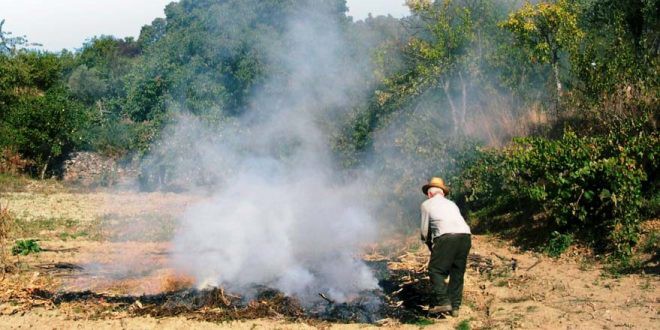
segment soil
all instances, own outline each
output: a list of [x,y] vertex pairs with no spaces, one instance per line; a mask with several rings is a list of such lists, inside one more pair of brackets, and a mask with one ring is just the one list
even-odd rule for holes
[[[0,283],[0,328],[92,328],[96,329],[209,328],[276,328],[287,329],[332,328],[362,329],[367,328],[453,328],[466,325],[473,329],[603,329],[630,328],[651,329],[659,327],[660,282],[657,274],[608,275],[599,259],[585,250],[573,249],[556,259],[514,247],[507,241],[491,236],[475,235],[465,282],[464,300],[459,317],[427,315],[428,279],[426,272],[429,252],[413,238],[392,238],[365,248],[364,258],[377,274],[381,284],[384,303],[382,318],[370,324],[356,323],[349,318],[343,321],[306,313],[288,298],[274,294],[255,302],[241,302],[220,290],[220,301],[189,309],[173,310],[153,297],[184,292],[193,285],[192,279],[171,269],[168,256],[167,230],[173,230],[177,217],[187,206],[204,197],[183,194],[107,192],[76,193],[60,191],[0,193],[0,204],[8,206],[19,227],[20,238],[37,238],[44,251],[31,255],[10,257],[13,266]],[[143,236],[130,236],[118,229],[135,223],[138,232],[144,232],[149,221],[166,221],[157,225],[166,230]],[[345,310],[333,307],[335,313],[350,311],[358,305],[347,305]]]

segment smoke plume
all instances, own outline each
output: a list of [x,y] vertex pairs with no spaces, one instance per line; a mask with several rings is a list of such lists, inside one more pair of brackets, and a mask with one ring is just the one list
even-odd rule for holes
[[255,285],[270,286],[308,302],[322,292],[340,303],[361,291],[377,288],[377,281],[369,269],[358,257],[361,245],[373,241],[376,230],[360,180],[343,181],[336,172],[329,144],[327,119],[338,116],[351,107],[355,94],[366,88],[358,76],[361,71],[346,53],[346,44],[339,19],[327,14],[327,8],[317,4],[315,8],[299,9],[296,14],[288,18],[283,40],[270,50],[268,59],[283,68],[283,72],[273,74],[251,101],[251,106],[240,118],[229,120],[218,130],[209,128],[194,117],[183,115],[161,144],[165,146],[187,141],[185,156],[175,163],[180,173],[196,171],[215,182],[211,197],[188,208],[182,216],[173,241],[173,262],[176,268],[195,277],[199,286],[216,285],[246,293]]

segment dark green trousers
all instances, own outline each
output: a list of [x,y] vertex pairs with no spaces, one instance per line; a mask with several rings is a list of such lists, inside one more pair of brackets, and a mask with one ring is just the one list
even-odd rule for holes
[[[467,259],[471,246],[471,236],[468,234],[446,234],[434,239],[429,265],[428,269],[433,290],[434,297],[433,301],[435,305],[451,305],[453,309],[458,309],[462,302],[463,285]],[[445,280],[449,275],[449,283],[445,285]]]

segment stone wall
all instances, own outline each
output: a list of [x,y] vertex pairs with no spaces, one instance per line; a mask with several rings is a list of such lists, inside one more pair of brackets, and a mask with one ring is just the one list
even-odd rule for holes
[[93,152],[78,152],[71,154],[70,158],[63,164],[63,181],[78,184],[85,186],[110,186],[115,184],[128,176],[132,176],[134,171],[130,168],[119,165],[115,160]]

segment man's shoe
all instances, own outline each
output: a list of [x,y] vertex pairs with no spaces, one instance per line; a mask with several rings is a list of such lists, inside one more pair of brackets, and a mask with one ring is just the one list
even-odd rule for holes
[[431,314],[437,314],[451,312],[452,310],[452,309],[451,305],[450,305],[446,304],[448,305],[443,305],[435,306],[429,309],[428,312]]
[[459,317],[459,309],[452,309],[451,314],[451,316],[457,318],[455,317]]

